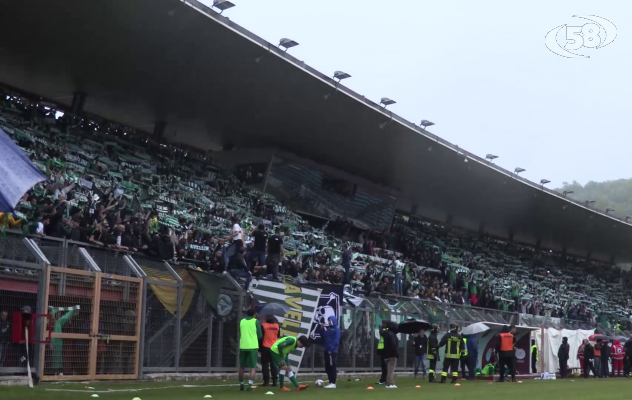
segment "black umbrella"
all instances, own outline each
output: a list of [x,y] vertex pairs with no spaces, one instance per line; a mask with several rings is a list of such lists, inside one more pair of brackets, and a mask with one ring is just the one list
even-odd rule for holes
[[414,334],[418,333],[421,329],[428,330],[431,328],[431,324],[426,321],[422,320],[412,319],[408,319],[398,325],[398,332],[406,334]]
[[285,304],[281,303],[265,303],[267,304],[259,305],[256,309],[256,313],[264,315],[273,315],[282,316],[286,314],[290,311],[290,307]]

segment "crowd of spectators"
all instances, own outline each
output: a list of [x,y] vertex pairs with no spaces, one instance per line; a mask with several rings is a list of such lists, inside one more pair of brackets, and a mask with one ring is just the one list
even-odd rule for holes
[[247,285],[252,277],[267,279],[285,279],[298,283],[321,283],[344,284],[349,293],[369,295],[400,296],[458,305],[498,309],[536,315],[606,323],[627,320],[632,313],[628,303],[630,275],[608,265],[518,244],[397,214],[389,231],[378,232],[359,229],[343,217],[317,227],[269,196],[255,190],[212,163],[211,157],[185,146],[157,142],[129,128],[94,118],[81,118],[61,113],[48,104],[31,101],[3,88],[0,100],[0,128],[13,139],[48,179],[27,192],[13,214],[0,214],[2,230],[22,230],[25,234],[65,239],[120,251],[127,251],[197,269],[219,273],[227,271]]

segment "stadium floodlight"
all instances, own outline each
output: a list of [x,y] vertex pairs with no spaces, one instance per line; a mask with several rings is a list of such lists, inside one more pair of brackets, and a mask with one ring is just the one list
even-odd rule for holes
[[498,156],[491,154],[487,154],[485,158],[489,160],[491,161],[489,162],[493,162],[494,159],[498,158]]
[[278,47],[282,47],[285,49],[286,53],[288,49],[293,47],[298,46],[298,42],[288,38],[282,38],[279,43]]
[[608,212],[612,212],[616,211],[615,209],[607,208],[605,211],[606,214],[610,213]]
[[516,167],[514,171],[514,173],[518,174],[522,172],[525,172],[526,170],[520,167]]
[[595,203],[595,200],[586,200],[584,204],[587,206],[588,206]]
[[563,191],[563,195],[565,198],[568,194],[572,194],[575,192],[573,191],[565,191],[567,190]]
[[344,79],[350,78],[351,76],[351,75],[345,72],[341,71],[335,71],[333,78],[334,79],[338,79],[338,83],[339,82]]
[[432,122],[427,120],[423,120],[420,122],[420,126],[421,126],[425,129],[430,126],[436,125]]
[[[334,93],[338,91],[338,84],[341,80],[346,79],[351,77],[351,75],[345,72],[341,71],[335,71],[333,78],[335,82],[336,78],[337,79],[339,80],[335,83],[335,89]],[[325,95],[324,96],[325,100],[326,100],[330,97],[333,92],[330,92]]]
[[550,180],[545,179],[541,179],[540,182],[540,183],[542,186],[546,184],[550,183]]
[[382,104],[385,109],[388,105],[396,104],[395,103],[397,102],[393,100],[386,97],[382,97],[384,98],[381,98],[380,104]]
[[222,11],[219,13],[222,14],[224,10],[234,7],[236,5],[231,2],[227,0],[214,0],[213,3],[213,7],[215,7]]

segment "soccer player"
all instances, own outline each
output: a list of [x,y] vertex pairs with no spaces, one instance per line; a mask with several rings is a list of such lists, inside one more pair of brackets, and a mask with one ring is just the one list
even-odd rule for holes
[[255,313],[253,309],[247,310],[247,316],[240,321],[240,357],[239,376],[240,390],[244,391],[244,369],[249,367],[249,380],[248,391],[252,391],[253,381],[255,376],[258,356],[259,341],[263,336],[260,322],[254,317]]
[[294,385],[297,391],[301,391],[307,389],[308,385],[299,385],[289,363],[289,353],[298,348],[305,348],[309,347],[309,340],[305,335],[298,338],[289,336],[277,340],[271,348],[272,361],[278,366],[279,372],[280,391],[288,391],[292,390],[284,386],[284,379],[286,375]]

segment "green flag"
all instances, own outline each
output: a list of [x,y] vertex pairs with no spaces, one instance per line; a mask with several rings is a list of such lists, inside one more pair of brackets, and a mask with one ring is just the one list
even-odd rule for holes
[[218,300],[225,277],[189,269],[188,271],[195,280],[202,294],[210,306],[216,311]]

